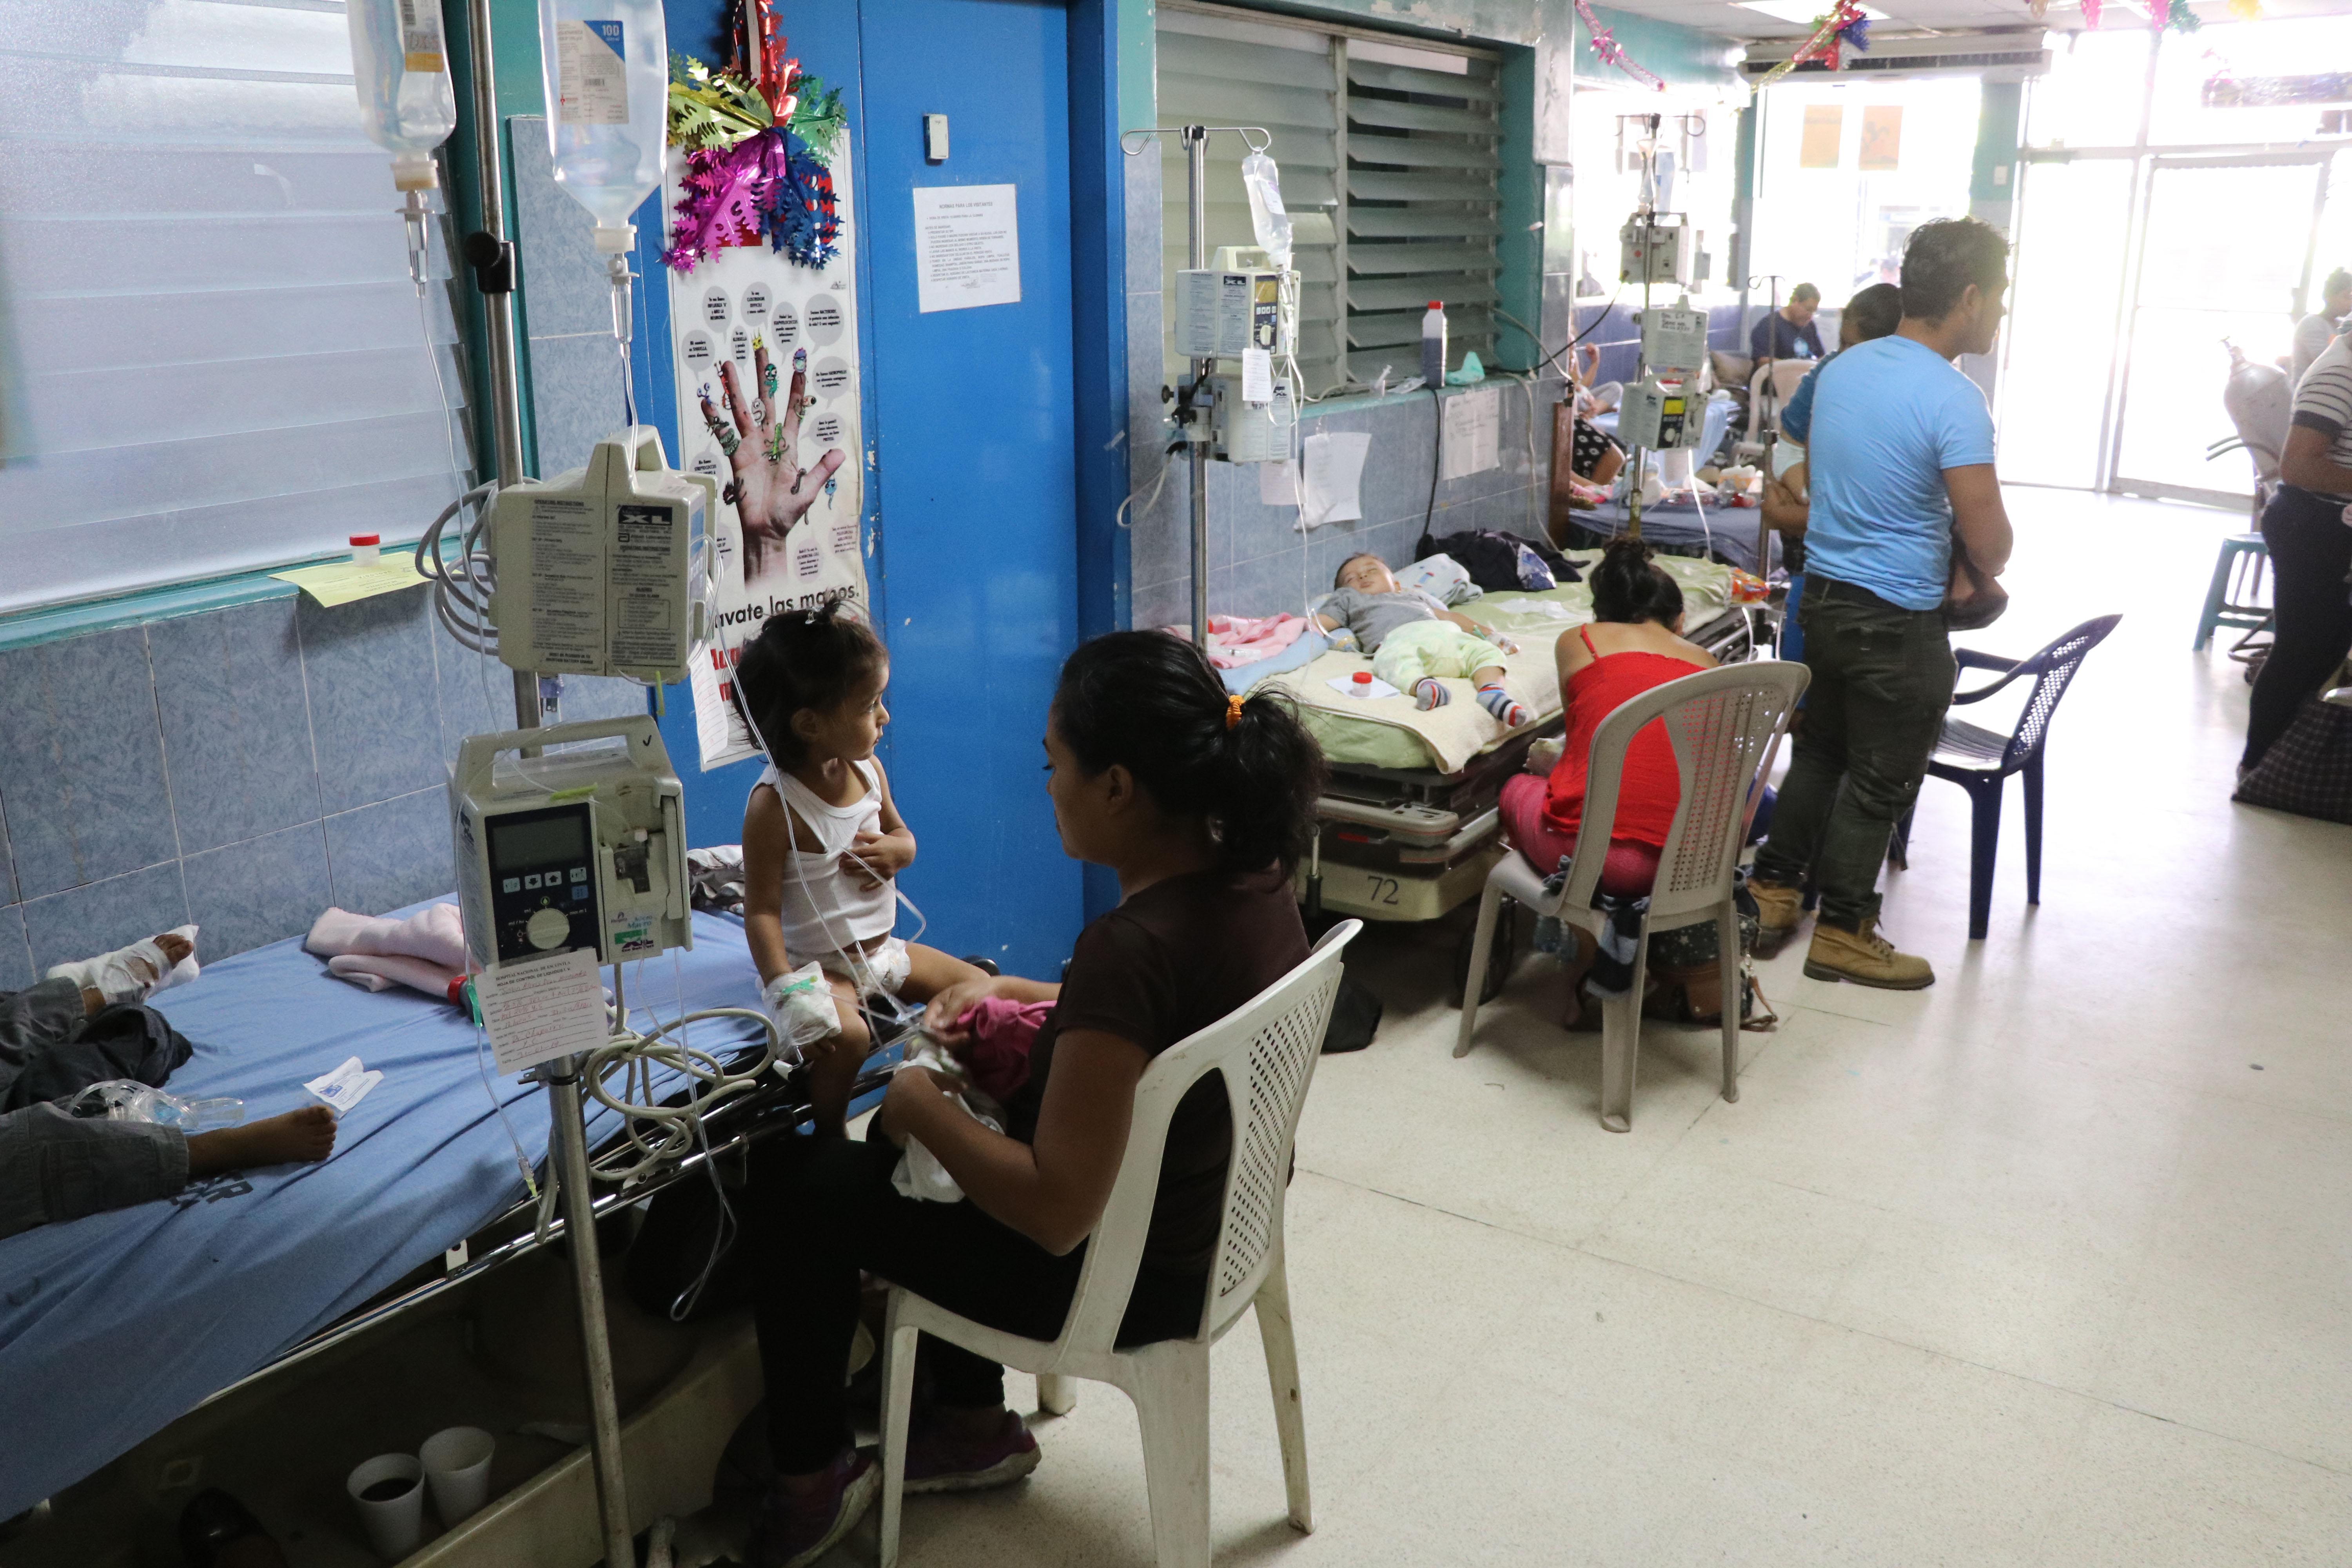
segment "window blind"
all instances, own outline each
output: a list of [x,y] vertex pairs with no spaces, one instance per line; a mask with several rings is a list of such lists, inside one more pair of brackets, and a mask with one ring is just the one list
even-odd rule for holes
[[[1370,36],[1365,30],[1287,23],[1163,1],[1157,15],[1159,124],[1260,125],[1272,132],[1286,205],[1294,219],[1294,264],[1301,275],[1298,363],[1310,396],[1391,370],[1396,380],[1417,374],[1421,318],[1429,299],[1446,303],[1454,364],[1470,348],[1492,359],[1496,304],[1500,89],[1496,59],[1475,50],[1454,51]],[[1254,243],[1235,139],[1211,142],[1207,246]],[[1162,137],[1163,260],[1170,273],[1189,264],[1186,159],[1180,141]],[[1171,310],[1162,346],[1171,385],[1190,372],[1173,348]]]
[[1452,367],[1471,349],[1492,361],[1497,288],[1499,88],[1495,59],[1350,38],[1346,43],[1346,332],[1359,379],[1376,378],[1382,363],[1394,363],[1399,377],[1415,374],[1423,313],[1432,299],[1446,305]]
[[0,34],[0,612],[278,564],[338,549],[353,531],[411,539],[459,489],[451,467],[471,469],[463,405],[446,240],[436,225],[433,283],[419,311],[387,157],[361,134],[343,7],[334,0],[16,0]]

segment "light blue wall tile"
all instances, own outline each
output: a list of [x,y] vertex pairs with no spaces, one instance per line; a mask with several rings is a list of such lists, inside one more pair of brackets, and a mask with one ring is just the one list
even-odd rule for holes
[[384,800],[445,781],[427,593],[422,585],[327,610],[303,596],[298,610],[323,808],[331,813]]
[[1368,454],[1363,480],[1363,508],[1366,520],[1378,523],[1409,516],[1419,521],[1429,501],[1433,445],[1432,399],[1417,395],[1392,401],[1367,412],[1367,426],[1373,437]]
[[53,893],[168,860],[177,853],[143,630],[134,626],[0,653],[0,796],[7,800],[15,874],[24,896]]
[[[562,687],[561,718],[568,721],[641,716],[648,711],[648,689],[623,679],[567,676]],[[666,688],[665,699],[668,704],[692,704],[691,688],[683,682]]]
[[1187,624],[1191,614],[1189,583],[1184,580],[1136,585],[1132,590],[1132,625],[1137,627],[1156,627]]
[[332,888],[331,903],[356,912],[376,915],[455,889],[446,792],[436,787],[326,818],[324,826]]
[[[172,861],[28,901],[22,908],[34,966],[43,973],[53,965],[98,954],[188,922],[189,918],[180,863]],[[199,932],[199,959],[212,953],[207,937]]]
[[0,906],[14,903],[18,898],[12,856],[9,847],[9,838],[5,820],[5,800],[0,798]]
[[[593,218],[555,184],[544,119],[520,116],[510,121],[520,288],[527,332],[533,337],[602,332],[611,349],[610,285],[593,245]],[[542,463],[542,475],[560,471]]]
[[0,906],[0,991],[21,990],[39,976],[32,963],[23,912],[19,906]]
[[1136,519],[1130,541],[1130,575],[1134,581],[1150,583],[1189,578],[1191,557],[1190,523],[1190,476],[1188,463],[1181,454],[1169,460],[1165,484],[1156,500],[1148,505],[1140,495],[1130,513]]
[[1160,162],[1156,154],[1122,159],[1128,290],[1159,294],[1162,287],[1162,184]]
[[149,650],[159,690],[163,741],[183,854],[193,854],[316,819],[321,814],[293,599],[276,599],[152,624],[147,628]]
[[190,918],[198,923],[205,957],[220,958],[306,931],[331,901],[324,836],[319,822],[313,822],[185,858],[184,868]]
[[459,743],[466,736],[507,731],[515,727],[512,672],[493,655],[481,655],[458,644],[435,616],[432,625],[432,644],[437,689],[440,780],[446,782],[447,768],[454,763]]
[[[591,335],[530,338],[527,346],[530,369],[530,388],[540,473],[548,479],[585,465],[597,440],[622,431],[625,423],[621,352],[606,325],[606,330]],[[667,454],[675,462],[680,454]]]

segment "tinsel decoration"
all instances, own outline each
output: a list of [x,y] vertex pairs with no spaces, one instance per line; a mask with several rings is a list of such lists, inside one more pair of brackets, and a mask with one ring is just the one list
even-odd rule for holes
[[1832,71],[1842,68],[1843,51],[1850,50],[1855,53],[1867,52],[1869,18],[1857,13],[1853,19],[1835,30],[1822,57],[1826,68]]
[[2095,31],[2100,26],[2103,5],[2103,0],[2081,0],[2081,12],[2087,28]]
[[[1841,32],[1866,20],[1857,0],[1838,0],[1830,15],[1816,18],[1815,30],[1789,59],[1780,62],[1752,85],[1759,92],[1805,63],[1817,59],[1823,60],[1831,70],[1838,68],[1838,38]],[[2084,0],[2087,8],[2096,0]],[[1866,46],[1857,43],[1857,50]]]
[[2261,19],[2263,13],[2260,0],[2228,0],[2228,11],[2232,17],[2242,22],[2252,22]]
[[1600,22],[1589,0],[1575,0],[1575,8],[1588,29],[1591,47],[1596,57],[1647,87],[1663,91],[1667,84],[1657,75],[1633,59],[1614,38],[1611,29]]
[[2170,0],[2168,10],[2162,10],[2151,4],[2152,16],[2162,17],[2162,25],[2177,34],[2187,35],[2198,31],[2202,24],[2190,8],[2189,0]]
[[799,265],[820,269],[835,256],[840,219],[828,164],[846,122],[838,91],[803,73],[777,34],[771,5],[764,0],[757,7],[759,31],[757,72],[747,64],[747,40],[739,18],[731,59],[719,70],[686,57],[673,56],[668,118],[668,140],[687,153],[687,170],[664,263],[685,274],[723,247],[766,243]]

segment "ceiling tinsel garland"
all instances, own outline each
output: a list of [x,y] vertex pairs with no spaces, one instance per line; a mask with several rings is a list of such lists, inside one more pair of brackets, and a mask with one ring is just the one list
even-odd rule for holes
[[2151,27],[2168,27],[2175,33],[2185,35],[2196,32],[2203,25],[2189,7],[2189,0],[2169,0],[2168,7],[2159,0],[2150,0],[2149,8]]
[[1588,29],[1590,45],[1597,58],[1646,86],[1663,91],[1666,85],[1663,79],[1633,60],[1615,40],[1611,29],[1600,22],[1589,0],[1575,0],[1575,9]]
[[744,38],[739,23],[733,58],[719,70],[686,56],[672,56],[667,138],[688,154],[684,190],[663,260],[683,274],[721,247],[768,243],[797,264],[819,268],[833,258],[840,223],[828,163],[845,122],[839,96],[786,56],[768,2],[757,6],[761,34],[756,79],[745,62]]
[[1816,19],[1815,30],[1788,59],[1778,63],[1753,85],[1759,90],[1772,84],[1801,65],[1818,58],[1825,60],[1830,69],[1837,69],[1841,39],[1858,52],[1866,49],[1866,19],[1858,0],[1838,0],[1832,12]]

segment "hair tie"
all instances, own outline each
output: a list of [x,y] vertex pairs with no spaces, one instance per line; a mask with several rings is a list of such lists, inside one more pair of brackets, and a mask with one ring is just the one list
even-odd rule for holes
[[1239,722],[1244,704],[1244,698],[1241,695],[1229,695],[1224,719],[1224,728],[1229,731],[1235,727]]

